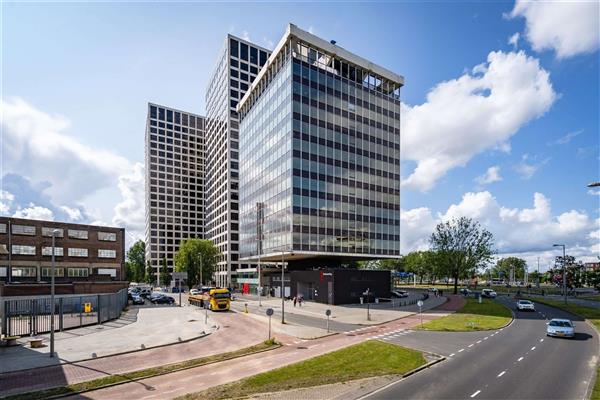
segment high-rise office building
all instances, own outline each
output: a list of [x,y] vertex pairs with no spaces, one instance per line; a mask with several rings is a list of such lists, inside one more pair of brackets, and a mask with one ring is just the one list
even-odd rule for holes
[[242,260],[256,260],[258,252],[264,261],[279,261],[283,258],[292,265],[335,267],[348,260],[372,259],[399,257],[400,250],[400,90],[404,82],[403,77],[354,54],[331,42],[323,40],[290,24],[284,36],[238,105],[240,120],[240,202],[241,206],[240,251]]
[[166,260],[168,271],[172,273],[174,265],[173,259],[181,240],[192,238],[203,238],[204,210],[205,120],[202,116],[154,104],[149,103],[146,127],[145,144],[146,180],[145,185],[146,217],[145,248],[146,258],[157,273],[160,265]]
[[240,172],[239,163],[239,124],[236,106],[269,57],[269,51],[242,39],[228,35],[223,48],[218,57],[216,67],[206,92],[206,159],[205,204],[206,218],[205,237],[213,242],[221,252],[215,273],[216,284],[220,286],[229,286],[233,284],[232,275],[239,268],[239,200],[238,189]]

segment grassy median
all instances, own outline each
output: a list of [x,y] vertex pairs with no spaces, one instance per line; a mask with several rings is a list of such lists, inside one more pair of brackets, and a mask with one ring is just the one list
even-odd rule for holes
[[2,398],[5,400],[35,400],[51,398],[76,394],[138,380],[166,374],[217,362],[223,361],[280,347],[273,339],[257,345],[235,351],[199,358],[193,359],[171,364],[129,372],[121,374],[117,374],[84,382],[62,386],[54,388],[12,395]]
[[[565,304],[563,300],[554,300],[536,297],[534,298],[530,298],[530,300],[558,308],[580,316],[588,320],[600,331],[600,309],[589,307],[587,307],[571,303]],[[593,400],[600,400],[600,364],[597,367],[597,375],[595,384],[590,399]]]
[[442,331],[453,331],[457,332],[464,331],[473,331],[497,329],[506,325],[512,320],[512,315],[510,310],[503,305],[494,301],[487,299],[483,299],[480,305],[476,299],[471,298],[467,298],[467,302],[464,307],[453,314],[423,324],[421,329],[425,330]]
[[391,344],[375,341],[366,342],[348,347],[301,362],[246,378],[239,381],[211,388],[201,392],[190,394],[177,398],[181,400],[208,399],[214,400],[244,397],[258,393],[282,391],[291,389],[335,383],[376,376],[389,375],[401,375],[426,363],[422,353]]

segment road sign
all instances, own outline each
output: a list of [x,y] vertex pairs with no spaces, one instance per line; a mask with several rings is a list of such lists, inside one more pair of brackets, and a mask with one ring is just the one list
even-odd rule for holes
[[274,313],[274,311],[272,308],[268,308],[266,311],[266,314],[269,318],[269,329],[268,338],[270,341],[271,337],[271,318]]
[[330,316],[331,314],[331,310],[329,309],[328,308],[325,312],[326,316]]
[[329,319],[331,314],[331,310],[329,309],[328,308],[325,312],[325,313],[327,317],[327,333],[329,333]]
[[419,306],[417,307],[421,307],[423,306],[423,302],[422,300],[418,300],[417,305]]
[[173,272],[172,275],[173,279],[178,280],[184,280],[188,278],[187,272]]
[[266,315],[268,316],[272,316],[274,314],[274,310],[272,308],[268,308],[266,311]]

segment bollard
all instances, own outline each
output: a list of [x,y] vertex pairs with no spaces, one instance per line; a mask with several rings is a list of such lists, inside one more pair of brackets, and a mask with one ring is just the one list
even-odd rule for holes
[[248,305],[249,304],[245,303],[245,312],[247,315],[248,311]]

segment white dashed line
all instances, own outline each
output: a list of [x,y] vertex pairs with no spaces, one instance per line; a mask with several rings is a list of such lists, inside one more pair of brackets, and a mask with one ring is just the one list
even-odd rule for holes
[[540,342],[543,342],[544,341],[543,337],[541,340],[540,338]]
[[477,344],[481,343],[481,340],[479,340],[476,342]]
[[473,346],[475,344],[471,344],[468,346],[469,348]]
[[464,351],[466,349],[463,348],[458,351],[459,353]]
[[482,340],[488,340],[488,337],[486,337]]
[[453,353],[448,356],[451,357],[452,357],[456,354],[454,353]]
[[469,397],[473,398],[476,397],[481,391],[482,390],[478,390]]
[[507,371],[502,371],[501,373],[496,376],[499,378],[505,374],[506,372]]
[[524,357],[520,357],[517,361],[519,362],[523,360]]
[[535,350],[536,348],[534,345],[531,349],[531,351]]
[[495,334],[498,334],[499,332],[500,331],[496,331]]

